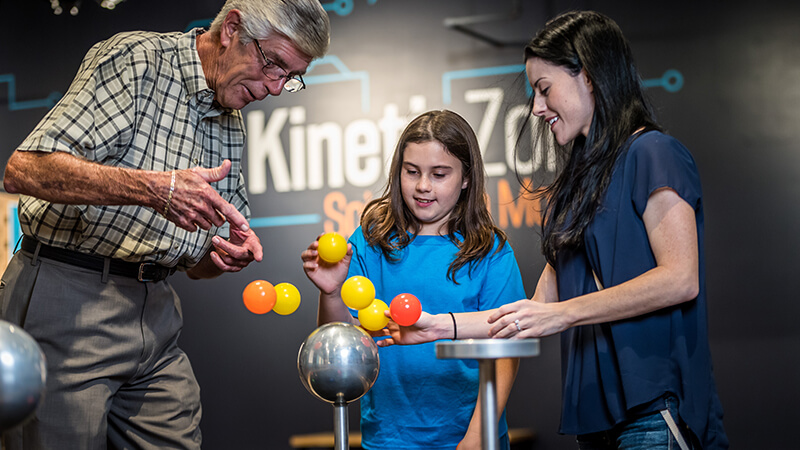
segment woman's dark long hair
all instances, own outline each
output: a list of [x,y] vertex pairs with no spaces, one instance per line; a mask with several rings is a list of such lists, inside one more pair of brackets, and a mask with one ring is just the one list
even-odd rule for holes
[[[525,48],[525,60],[536,58],[564,68],[575,77],[584,70],[592,84],[594,103],[593,117],[587,137],[580,136],[564,147],[556,145],[562,167],[554,182],[538,193],[547,199],[547,206],[544,212],[542,250],[548,262],[554,264],[559,250],[582,248],[585,230],[593,218],[608,187],[614,167],[627,139],[640,128],[659,129],[653,110],[644,94],[639,74],[628,42],[615,22],[602,14],[588,11],[566,13],[550,20]],[[538,118],[535,128],[542,148],[547,148],[550,132],[542,118]]]
[[[386,188],[382,196],[370,202],[365,208],[360,223],[369,245],[380,247],[385,257],[391,261],[397,260],[397,251],[407,246],[413,239],[409,232],[417,235],[422,225],[405,203],[402,196],[401,177],[406,146],[410,143],[440,142],[448,152],[461,162],[463,176],[467,181],[467,186],[461,193],[447,223],[447,237],[460,248],[449,268],[447,277],[455,282],[455,274],[462,267],[478,261],[489,254],[494,245],[496,236],[499,240],[498,250],[505,244],[507,238],[504,232],[493,224],[486,201],[485,171],[477,137],[468,122],[459,115],[449,110],[436,110],[422,114],[410,122],[399,138],[392,161]],[[463,240],[456,239],[455,232],[461,233]]]

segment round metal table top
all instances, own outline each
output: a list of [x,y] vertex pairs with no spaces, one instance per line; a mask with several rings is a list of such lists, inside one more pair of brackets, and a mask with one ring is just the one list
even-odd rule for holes
[[438,359],[489,359],[529,357],[538,356],[540,352],[540,344],[539,339],[522,339],[518,340],[500,339],[467,339],[463,340],[439,342],[436,345],[436,354]]

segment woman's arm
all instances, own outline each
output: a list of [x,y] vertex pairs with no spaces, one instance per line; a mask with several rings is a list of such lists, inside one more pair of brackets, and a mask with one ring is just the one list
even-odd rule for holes
[[[516,311],[531,301],[524,299],[516,302],[507,304],[497,309],[472,312],[454,313],[453,317],[448,314],[431,315],[424,312],[414,325],[407,327],[401,327],[391,320],[383,333],[387,338],[378,342],[378,346],[409,345],[424,343],[442,339],[462,339],[475,338],[480,339],[490,337],[490,330],[492,326],[488,319],[499,314],[498,311]],[[556,273],[548,263],[540,276],[534,295],[531,300],[540,302],[558,302],[557,292]],[[516,333],[516,328],[512,320],[510,327]],[[391,317],[387,311],[387,317]]]
[[[494,337],[508,337],[523,338],[548,336],[574,326],[608,322],[638,316],[695,299],[699,292],[699,254],[695,210],[670,188],[663,188],[651,194],[644,212],[643,219],[650,243],[656,262],[656,267],[635,278],[624,283],[566,301],[555,303],[545,303],[533,302],[523,305],[516,303],[502,307],[490,320],[495,324],[490,331]],[[519,320],[521,332],[516,331],[515,320]]]

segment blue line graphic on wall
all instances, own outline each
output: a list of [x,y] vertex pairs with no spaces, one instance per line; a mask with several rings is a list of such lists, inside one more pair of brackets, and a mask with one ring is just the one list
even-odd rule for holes
[[[499,66],[448,72],[444,73],[442,77],[442,92],[444,104],[451,104],[452,100],[452,84],[453,80],[499,75],[525,73],[525,65],[511,65],[507,66]],[[646,79],[642,81],[642,86],[646,88],[657,87],[662,87],[668,92],[674,93],[678,91],[683,87],[684,79],[680,71],[673,69],[668,69],[660,78],[650,79]],[[527,97],[532,96],[532,89],[527,81],[525,84]]]
[[[354,0],[336,0],[322,5],[324,9],[330,13],[332,11],[340,16],[344,16],[348,15],[353,12],[354,6]],[[367,4],[373,5],[378,1],[376,0],[367,0]]]
[[327,55],[322,58],[314,61],[309,67],[308,72],[310,72],[320,65],[329,64],[335,67],[340,72],[335,74],[315,75],[307,75],[303,78],[306,85],[332,83],[336,82],[357,80],[361,82],[361,91],[362,97],[361,101],[362,107],[362,112],[369,112],[370,99],[369,96],[370,82],[368,72],[362,71],[353,72],[349,70],[339,58],[333,55]]
[[682,87],[684,83],[683,75],[678,70],[670,69],[665,71],[661,78],[643,80],[642,84],[645,88],[656,87],[662,87],[667,91],[673,93],[679,91]]
[[[511,73],[518,74],[525,71],[525,65],[516,65],[489,67],[477,69],[472,69],[448,72],[444,73],[442,77],[443,104],[449,104],[452,102],[451,85],[453,80],[462,79],[483,77],[487,76],[511,74]],[[530,90],[529,85],[526,90]],[[529,97],[532,94],[528,93]]]
[[54,91],[47,97],[43,99],[37,100],[22,101],[20,102],[16,101],[16,89],[15,76],[12,74],[0,74],[0,83],[5,82],[8,84],[8,109],[12,111],[27,109],[42,108],[52,108],[62,96],[62,94]]
[[201,19],[195,20],[189,23],[186,27],[184,31],[185,32],[187,32],[195,28],[208,28],[211,24],[213,20],[214,19],[210,18],[208,19]]
[[256,218],[251,219],[250,224],[250,228],[258,228],[282,226],[303,225],[320,223],[322,219],[319,214],[303,214],[299,215],[293,215]]

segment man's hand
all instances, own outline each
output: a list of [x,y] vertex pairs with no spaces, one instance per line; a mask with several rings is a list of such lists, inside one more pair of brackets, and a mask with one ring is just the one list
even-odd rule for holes
[[253,261],[260,262],[263,258],[263,250],[258,237],[250,228],[245,232],[231,228],[231,237],[227,241],[219,236],[212,238],[212,248],[199,263],[186,272],[191,279],[213,278],[225,272],[239,272]]
[[254,261],[260,262],[263,257],[263,250],[258,237],[252,230],[242,231],[231,228],[231,237],[227,241],[216,235],[212,240],[212,244],[214,249],[210,252],[210,256],[215,265],[224,272],[237,272],[239,271]]
[[200,228],[208,231],[213,226],[221,226],[226,220],[231,224],[231,228],[245,231],[249,229],[246,219],[233,205],[223,199],[215,189],[210,184],[224,179],[228,174],[231,168],[231,162],[226,159],[220,166],[208,169],[198,167],[190,169],[174,171],[175,181],[173,186],[172,180],[173,172],[164,172],[161,177],[164,181],[160,183],[160,196],[163,200],[159,212],[163,213],[166,208],[166,218],[185,230],[193,232]]

